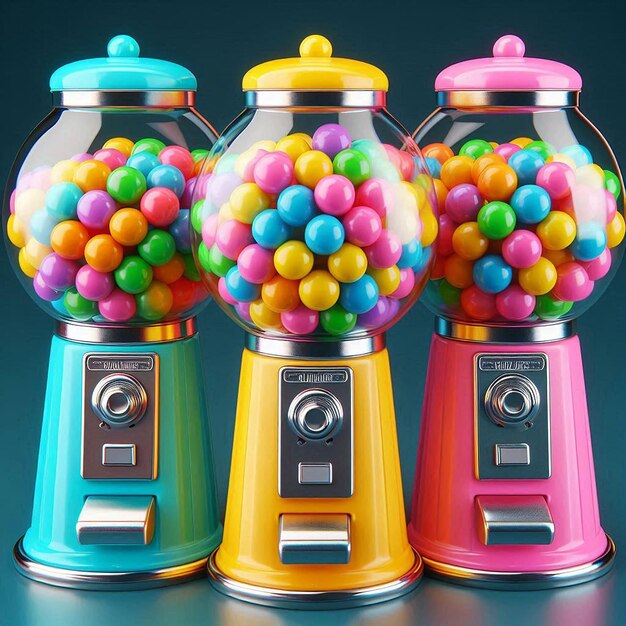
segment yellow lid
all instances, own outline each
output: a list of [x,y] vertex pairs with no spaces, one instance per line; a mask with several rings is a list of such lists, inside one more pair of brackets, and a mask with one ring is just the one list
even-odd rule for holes
[[248,71],[243,78],[242,87],[244,91],[273,90],[313,90],[344,91],[349,90],[388,91],[388,79],[384,72],[375,66],[364,62],[350,59],[332,57],[332,45],[328,39],[320,35],[310,35],[303,40],[299,50],[301,57],[274,60],[257,65]]

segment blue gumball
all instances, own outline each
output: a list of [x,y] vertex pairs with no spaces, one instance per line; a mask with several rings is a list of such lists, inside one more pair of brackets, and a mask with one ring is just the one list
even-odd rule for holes
[[567,146],[560,150],[561,153],[566,155],[573,159],[577,168],[593,163],[593,158],[589,150],[584,146],[577,144],[573,145]]
[[366,274],[353,283],[346,283],[341,285],[340,299],[340,303],[348,312],[358,314],[363,314],[369,311],[376,305],[379,295],[379,290],[376,281],[370,275]]
[[292,226],[304,226],[314,217],[317,208],[314,199],[313,191],[308,187],[301,185],[292,185],[283,190],[278,197],[276,206],[279,214],[285,223]]
[[185,186],[185,178],[181,171],[177,168],[171,165],[158,165],[150,171],[147,177],[147,184],[149,188],[158,187],[164,187],[170,189],[179,197],[183,194]]
[[319,215],[311,220],[307,225],[305,231],[305,241],[310,250],[317,254],[324,255],[328,255],[338,251],[344,243],[345,235],[343,224],[336,217],[329,215]]
[[475,262],[473,270],[473,276],[475,284],[482,290],[488,293],[498,293],[504,290],[510,285],[512,278],[512,268],[498,255],[486,255]]
[[239,302],[251,302],[258,299],[260,296],[260,285],[253,284],[243,278],[240,273],[238,268],[235,266],[230,269],[225,277],[226,287],[230,295]]
[[77,213],[77,204],[83,193],[80,187],[73,183],[69,182],[60,182],[50,187],[46,193],[45,201],[46,207],[50,215],[59,221],[76,219]]
[[403,269],[413,267],[419,263],[423,255],[423,250],[421,245],[417,240],[413,239],[406,244],[402,246],[402,253],[397,263],[398,268]]
[[422,253],[420,258],[417,262],[413,267],[413,271],[416,273],[422,272],[428,265],[430,261],[432,254],[432,246],[428,246],[423,248]]
[[126,162],[126,166],[131,167],[139,171],[147,178],[150,172],[155,168],[161,164],[157,156],[145,150],[130,156]]
[[182,253],[187,253],[191,252],[191,232],[189,227],[190,211],[187,209],[180,209],[179,213],[175,221],[169,226],[169,231],[175,241],[177,250]]
[[44,207],[35,212],[32,217],[30,223],[30,230],[33,237],[39,242],[45,245],[49,246],[51,233],[54,228],[59,222],[59,220],[52,216],[50,214]]
[[599,257],[606,247],[607,242],[607,238],[605,230],[599,223],[593,222],[587,222],[578,225],[576,236],[574,242],[570,245],[569,249],[577,260],[584,261],[591,261]]
[[551,198],[547,191],[541,187],[533,184],[529,184],[520,187],[515,191],[510,201],[511,206],[515,213],[518,222],[526,224],[536,224],[540,222],[547,216],[551,209]]
[[531,150],[520,150],[509,157],[508,164],[516,173],[518,180],[518,186],[533,184],[536,182],[536,177],[539,170],[545,163],[544,159],[537,151]]
[[264,248],[271,249],[276,249],[290,238],[290,229],[280,216],[277,210],[273,209],[266,209],[257,215],[254,219],[252,225],[252,233],[253,237],[258,244]]
[[431,157],[426,157],[425,160],[432,177],[435,178],[440,178],[441,170],[441,166],[440,162],[436,159]]

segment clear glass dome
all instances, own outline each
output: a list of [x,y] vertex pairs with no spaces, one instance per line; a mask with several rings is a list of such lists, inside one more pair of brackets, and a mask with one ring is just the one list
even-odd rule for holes
[[437,232],[437,210],[432,181],[415,143],[382,106],[313,108],[284,106],[247,108],[224,133],[215,146],[195,188],[191,218],[196,259],[208,289],[229,316],[252,333],[298,338],[337,339],[374,335],[390,327],[413,304],[426,284],[432,263]]
[[57,319],[95,324],[144,324],[190,317],[206,302],[208,294],[194,265],[188,224],[194,187],[202,162],[217,139],[213,129],[192,108],[110,107],[71,108],[58,106],[33,131],[21,149],[10,174],[4,200],[3,223],[10,260],[24,288],[45,311]]

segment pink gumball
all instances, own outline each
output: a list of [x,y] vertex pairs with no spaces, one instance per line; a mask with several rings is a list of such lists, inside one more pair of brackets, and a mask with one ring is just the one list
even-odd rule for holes
[[536,298],[522,289],[519,285],[512,285],[496,295],[495,303],[498,313],[507,320],[518,321],[523,320],[531,316],[535,308]]
[[355,192],[354,187],[350,180],[340,175],[330,175],[321,179],[317,184],[314,191],[314,198],[318,208],[323,212],[335,216],[341,216],[348,212],[353,206],[355,199]]
[[140,203],[140,209],[146,219],[151,226],[162,228],[166,227],[172,224],[178,216],[180,208],[180,202],[177,196],[171,189],[164,187],[153,187],[145,192],[142,197]]
[[172,165],[182,172],[182,173],[186,180],[192,177],[195,164],[194,160],[189,151],[180,146],[168,146],[160,151],[158,157],[162,164],[167,165]]
[[604,190],[605,198],[606,220],[607,224],[611,223],[615,216],[617,212],[617,203],[615,198],[613,194],[608,190]]
[[510,157],[521,149],[518,145],[510,143],[504,143],[506,144],[501,144],[494,149],[494,153],[495,153],[501,156],[508,162]]
[[382,231],[382,222],[378,213],[373,209],[362,206],[358,206],[349,210],[343,218],[343,224],[347,241],[359,246],[368,246],[373,244],[379,237]]
[[242,277],[249,282],[255,284],[261,284],[269,280],[274,276],[276,272],[273,261],[274,251],[266,249],[255,243],[247,246],[240,253],[237,260],[237,266]]
[[48,286],[39,271],[37,271],[33,279],[33,284],[34,290],[38,297],[43,300],[51,302],[60,299],[63,295],[63,291],[56,291]]
[[218,283],[218,292],[222,299],[228,304],[235,305],[239,302],[234,298],[232,296],[228,290],[225,279],[224,277],[220,277]]
[[250,302],[238,302],[235,306],[236,313],[241,319],[248,322],[253,322],[249,312],[250,306]]
[[394,233],[387,229],[383,229],[375,243],[364,248],[369,264],[375,268],[381,269],[390,267],[398,262],[402,253],[402,246],[400,238]]
[[266,150],[262,149],[258,149],[252,159],[250,159],[243,169],[243,177],[242,175],[243,182],[254,182],[254,169],[259,160],[265,155],[270,153]]
[[47,286],[56,291],[63,291],[74,285],[79,266],[76,262],[66,259],[55,253],[50,253],[43,259],[39,268],[39,274]]
[[218,213],[213,213],[206,219],[202,225],[202,239],[207,248],[210,249],[215,242],[218,228],[219,224],[219,217]]
[[254,241],[251,232],[251,226],[234,219],[224,222],[218,226],[215,242],[221,252],[228,258],[232,260],[236,260],[243,249]]
[[611,267],[612,260],[611,251],[606,247],[601,254],[597,258],[587,262],[580,262],[580,264],[585,270],[589,278],[593,281],[598,280],[607,275]]
[[104,148],[95,152],[93,158],[104,163],[112,170],[116,169],[125,165],[127,159],[123,153],[118,150],[110,148]]
[[415,285],[415,275],[412,268],[400,269],[400,283],[396,290],[389,295],[390,298],[400,299],[408,296],[412,291]]
[[511,267],[519,269],[531,267],[541,258],[542,245],[540,240],[535,233],[528,230],[521,229],[515,231],[505,238],[502,245],[502,254],[505,260]]
[[79,294],[91,301],[99,301],[110,295],[115,286],[114,278],[112,273],[99,272],[88,265],[84,265],[78,271],[76,277],[76,288]]
[[437,251],[440,256],[447,256],[453,253],[452,239],[457,225],[446,213],[440,215],[439,220],[439,230],[437,247]]
[[394,190],[391,183],[383,179],[371,178],[362,183],[356,192],[355,204],[372,208],[383,218],[390,213],[394,206]]
[[546,164],[539,169],[536,179],[536,184],[546,190],[552,199],[561,199],[567,197],[571,192],[576,180],[575,173],[567,164],[559,162],[552,162]]
[[300,305],[291,311],[281,313],[281,320],[282,324],[291,334],[302,335],[306,335],[314,332],[318,325],[319,321],[319,312],[310,309],[301,303]]
[[557,267],[557,280],[552,292],[555,297],[563,301],[571,301],[575,302],[583,300],[589,296],[593,290],[594,282],[589,277],[583,266],[577,262],[568,262]]
[[270,194],[278,194],[288,186],[293,178],[294,174],[294,168],[293,163],[288,154],[278,151],[263,155],[255,164],[253,173],[254,181],[263,192]]
[[475,221],[479,212],[483,205],[484,201],[477,187],[472,184],[459,184],[452,188],[446,196],[445,205],[446,214],[458,224],[471,221]]
[[125,322],[130,320],[136,313],[136,304],[134,296],[121,290],[116,288],[105,298],[99,301],[98,306],[100,314],[109,321],[118,322]]

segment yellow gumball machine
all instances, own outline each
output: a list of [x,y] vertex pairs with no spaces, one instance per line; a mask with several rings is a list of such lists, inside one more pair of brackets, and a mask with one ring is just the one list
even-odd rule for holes
[[310,609],[368,604],[394,598],[415,588],[422,574],[422,562],[407,541],[391,382],[384,332],[413,305],[428,278],[437,228],[432,182],[415,143],[385,109],[388,81],[382,70],[363,62],[333,57],[331,43],[322,36],[309,36],[301,44],[299,57],[271,61],[254,67],[242,79],[247,108],[224,132],[205,164],[192,209],[196,259],[208,287],[224,311],[246,330],[223,544],[210,558],[210,581],[222,592],[250,602]]

